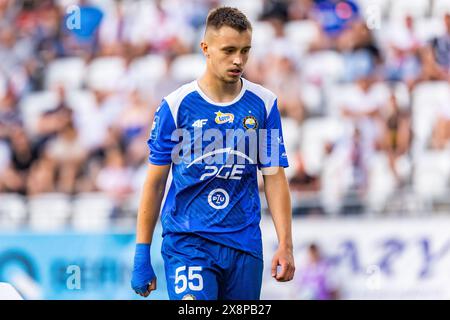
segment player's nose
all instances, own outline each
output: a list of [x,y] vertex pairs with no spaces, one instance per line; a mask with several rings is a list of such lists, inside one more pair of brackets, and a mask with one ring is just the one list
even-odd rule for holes
[[239,67],[241,66],[243,61],[242,57],[240,57],[239,55],[237,56],[233,59],[233,63],[235,66],[239,66]]

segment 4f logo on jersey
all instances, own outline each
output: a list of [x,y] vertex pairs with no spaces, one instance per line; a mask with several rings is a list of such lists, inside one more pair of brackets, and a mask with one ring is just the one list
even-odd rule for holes
[[215,118],[215,122],[218,124],[231,123],[233,123],[234,119],[234,115],[231,113],[222,113],[220,110],[219,112],[215,112],[216,116]]
[[201,128],[207,123],[208,119],[199,119],[195,121],[192,125],[194,127]]

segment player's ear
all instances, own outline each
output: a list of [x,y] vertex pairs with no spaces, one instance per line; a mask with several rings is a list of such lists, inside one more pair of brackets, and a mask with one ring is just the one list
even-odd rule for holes
[[208,47],[207,43],[203,40],[200,44],[201,49],[204,56],[207,58],[209,57],[208,48]]

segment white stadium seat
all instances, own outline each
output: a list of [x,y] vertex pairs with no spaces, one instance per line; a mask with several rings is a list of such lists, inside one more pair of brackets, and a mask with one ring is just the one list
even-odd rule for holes
[[45,231],[56,230],[60,230],[65,228],[71,213],[71,205],[69,196],[67,194],[57,193],[49,193],[45,194],[42,194],[29,197],[29,203],[28,201],[30,216],[30,227],[34,230],[41,230]]
[[221,5],[225,6],[236,7],[244,13],[250,21],[256,21],[262,13],[264,4],[262,0],[252,0],[248,1],[234,0],[222,0]]
[[306,110],[310,113],[313,114],[317,114],[321,112],[322,102],[322,93],[319,87],[315,85],[308,83],[302,83],[300,88],[302,101],[304,102]]
[[157,82],[163,79],[166,74],[167,70],[167,66],[165,58],[161,55],[151,54],[146,56],[138,58],[132,61],[129,68],[131,79],[136,87],[140,88],[144,88]]
[[373,210],[377,212],[381,211],[386,201],[389,197],[395,190],[396,185],[395,178],[390,167],[387,155],[383,153],[375,153],[370,160],[370,166],[368,171],[369,177],[369,183],[367,193],[368,199],[367,199],[369,207]]
[[75,198],[73,204],[72,227],[77,230],[104,230],[109,226],[110,218],[113,208],[113,202],[111,198],[105,194],[101,193],[82,193]]
[[204,72],[206,65],[205,57],[201,54],[185,54],[177,57],[172,63],[170,72],[173,78],[177,81],[182,82],[186,82],[191,81],[199,77]]
[[432,18],[418,19],[415,22],[415,32],[419,39],[424,43],[426,43],[430,41],[434,38],[444,35],[446,32],[445,25],[443,19],[434,17]]
[[425,152],[418,156],[415,162],[415,168],[413,176],[413,187],[415,192],[422,198],[430,200],[434,198],[445,197],[448,193],[450,175],[450,153],[449,149],[444,151],[431,151]]
[[303,125],[301,137],[301,153],[304,158],[305,164],[305,170],[310,174],[314,175],[319,173],[322,168],[325,154],[325,144],[328,142],[334,142],[345,135],[347,129],[344,123],[338,119],[334,118],[312,118],[306,120]]
[[124,59],[120,57],[100,57],[93,60],[89,65],[87,69],[87,84],[89,88],[98,90],[102,90],[107,91],[116,90],[120,88],[121,80],[125,73],[126,69],[126,65]]
[[301,63],[301,68],[303,72],[304,77],[309,81],[315,83],[319,82],[326,84],[331,84],[337,82],[343,78],[344,72],[344,61],[342,55],[334,51],[322,51],[310,54],[305,56]]
[[76,89],[81,88],[84,80],[85,70],[85,63],[82,58],[74,57],[66,58],[57,59],[51,62],[46,70],[45,81],[45,88],[48,90],[52,89],[60,85],[64,86],[67,89]]
[[412,93],[413,103],[412,107],[413,115],[414,149],[414,153],[421,152],[425,148],[432,133],[432,130],[439,110],[450,101],[450,88],[448,82],[425,82],[418,85],[417,86]]
[[391,7],[389,11],[391,20],[400,20],[404,18],[408,15],[417,18],[426,16],[430,10],[430,0],[396,0],[391,2]]
[[450,13],[450,1],[448,0],[433,0],[432,3],[432,9],[431,11],[433,16],[438,18],[442,18],[445,14]]
[[20,107],[19,107],[23,117],[24,123],[26,129],[30,134],[34,134],[36,130],[37,121],[42,113],[55,109],[58,105],[60,101],[58,94],[54,91],[39,91],[41,92],[32,93],[24,97],[24,99],[20,101]]
[[301,21],[291,21],[286,23],[285,28],[286,37],[292,45],[292,47],[298,49],[300,54],[308,50],[311,44],[319,35],[320,30],[317,23],[311,20],[303,20]]
[[19,227],[23,225],[26,221],[27,215],[27,209],[24,197],[18,194],[0,194],[0,228],[8,228]]
[[255,56],[259,57],[264,56],[264,53],[268,52],[270,48],[271,44],[274,39],[275,35],[275,31],[273,27],[269,22],[261,21],[257,21],[252,24],[253,29],[252,36],[252,51]]
[[389,7],[392,1],[393,0],[358,0],[356,1],[359,6],[360,11],[363,16],[367,19],[370,16],[375,14],[375,11],[379,11],[381,18],[384,18],[388,12]]
[[73,90],[66,93],[66,100],[67,106],[75,112],[92,109],[97,103],[96,99],[92,91],[88,90]]

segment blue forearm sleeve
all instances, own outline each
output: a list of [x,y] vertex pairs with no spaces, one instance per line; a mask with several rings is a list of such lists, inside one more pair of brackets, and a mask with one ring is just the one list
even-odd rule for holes
[[150,249],[150,244],[136,244],[136,247],[134,259],[134,266],[132,274],[131,285],[134,290],[139,293],[146,293],[148,284],[156,277],[153,269],[151,264]]

